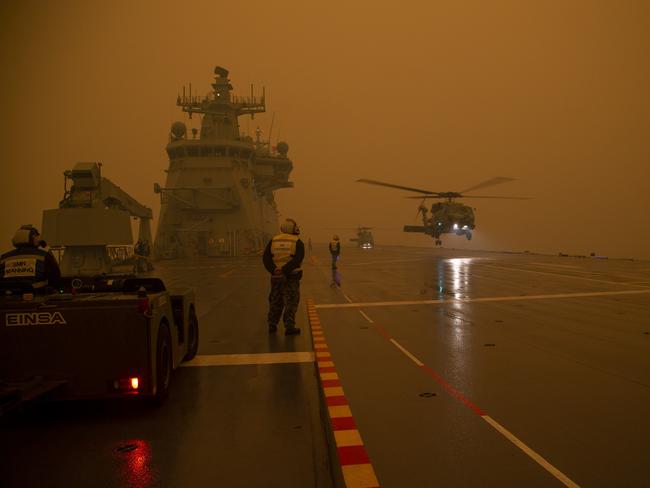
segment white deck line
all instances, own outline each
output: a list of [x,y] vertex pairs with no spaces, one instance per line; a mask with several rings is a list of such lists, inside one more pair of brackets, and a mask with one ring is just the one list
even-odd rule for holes
[[395,340],[391,338],[390,341],[392,343],[411,360],[419,367],[424,366],[424,363],[423,363],[416,357],[402,346]]
[[650,294],[650,289],[644,289],[642,290],[631,290],[613,291],[593,292],[571,293],[535,295],[526,295],[491,297],[449,299],[427,300],[394,301],[378,302],[358,302],[352,303],[318,304],[314,305],[316,309],[355,308],[384,307],[415,305],[431,305],[459,303],[472,303],[493,302],[516,301],[541,300],[571,298],[579,298],[626,295]]
[[547,461],[540,455],[520,440],[504,427],[487,415],[483,415],[482,418],[496,430],[510,441],[527,455],[541,466],[566,486],[570,488],[579,488],[579,486],[558,469]]
[[[570,488],[581,488],[563,473],[535,451],[529,447],[522,441],[496,421],[487,415],[481,415],[481,418],[489,424],[499,433],[505,437],[517,447],[551,474],[566,486]],[[396,340],[391,338],[390,341],[394,345],[419,367],[425,366],[422,362],[409,351],[399,344]]]
[[374,323],[374,322],[363,310],[359,310],[359,313],[370,323]]

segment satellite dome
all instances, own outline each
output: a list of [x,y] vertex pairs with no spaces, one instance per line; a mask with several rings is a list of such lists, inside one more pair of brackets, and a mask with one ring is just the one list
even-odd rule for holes
[[184,123],[180,121],[175,121],[171,126],[171,133],[175,139],[180,139],[186,136],[187,129],[185,124]]
[[289,145],[286,142],[282,141],[283,142],[278,142],[277,146],[277,150],[282,156],[286,156],[286,153],[287,155],[289,149]]

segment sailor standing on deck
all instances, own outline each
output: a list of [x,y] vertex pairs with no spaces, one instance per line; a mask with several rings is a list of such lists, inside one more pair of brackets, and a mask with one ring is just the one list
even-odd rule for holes
[[302,276],[301,264],[304,258],[304,245],[298,236],[300,232],[298,225],[293,219],[287,219],[280,227],[281,233],[275,236],[266,246],[263,257],[264,266],[271,275],[271,290],[269,296],[269,306],[268,320],[269,332],[274,333],[284,310],[285,335],[299,334],[301,329],[295,326],[295,315],[300,301],[300,280]]
[[341,286],[341,282],[340,275],[337,268],[337,263],[340,257],[341,250],[341,246],[340,241],[338,235],[333,235],[332,239],[329,244],[329,249],[331,256],[332,282],[331,280],[330,286]]
[[49,288],[60,286],[61,274],[57,261],[52,254],[41,248],[46,246],[45,242],[41,241],[39,231],[31,225],[23,225],[16,232],[12,240],[15,249],[0,255],[0,285],[7,292],[30,292],[47,293]]

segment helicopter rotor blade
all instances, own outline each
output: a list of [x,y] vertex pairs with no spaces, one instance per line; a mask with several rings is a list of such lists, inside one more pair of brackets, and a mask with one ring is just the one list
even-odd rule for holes
[[471,198],[492,199],[501,199],[522,200],[531,200],[532,198],[533,197],[528,197],[506,196],[486,196],[466,195],[462,195],[458,198],[466,199]]
[[440,195],[432,195],[426,194],[428,195],[420,196],[406,196],[403,198],[410,199],[419,199],[423,200],[441,198],[446,198],[446,196]]
[[504,183],[514,181],[514,178],[504,177],[495,177],[468,188],[460,192],[461,194],[479,189]]
[[358,179],[357,182],[375,185],[379,186],[383,186],[392,188],[415,192],[430,195],[437,195],[440,193],[427,190],[420,189],[398,185],[367,179]]

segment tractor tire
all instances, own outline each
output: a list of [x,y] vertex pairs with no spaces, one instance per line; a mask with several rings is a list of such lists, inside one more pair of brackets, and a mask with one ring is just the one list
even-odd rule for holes
[[182,361],[189,361],[195,357],[198,351],[199,343],[199,331],[198,320],[195,312],[193,308],[191,308],[189,314],[188,322],[187,343],[187,351]]
[[165,321],[159,325],[156,353],[156,390],[151,400],[155,406],[159,406],[164,403],[169,393],[171,382],[173,365],[171,336],[169,327]]

